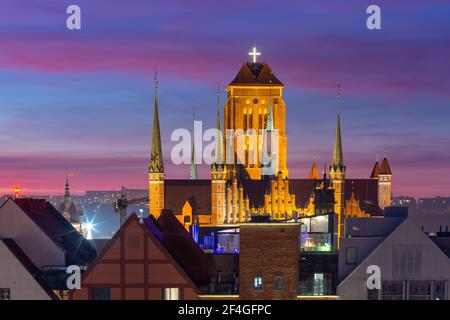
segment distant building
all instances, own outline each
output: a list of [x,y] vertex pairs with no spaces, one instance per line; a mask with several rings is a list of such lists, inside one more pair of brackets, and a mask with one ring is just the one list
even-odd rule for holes
[[[341,299],[374,300],[425,300],[436,299],[445,300],[449,299],[448,286],[450,279],[450,233],[425,231],[434,229],[443,222],[442,216],[434,217],[405,217],[400,214],[392,217],[360,219],[347,221],[347,228],[346,237],[342,240],[339,255],[339,273],[341,281],[336,291]],[[377,289],[368,289],[366,282],[368,277],[367,268],[372,265],[379,266],[381,273],[381,287]],[[446,223],[450,226],[450,219],[446,219]]]
[[[163,209],[171,210],[188,229],[192,224],[197,223],[201,226],[217,226],[247,223],[255,216],[267,214],[275,221],[291,220],[298,216],[315,215],[320,208],[316,208],[314,198],[318,177],[317,167],[314,163],[308,179],[294,179],[288,175],[286,116],[288,109],[283,97],[284,84],[275,76],[268,64],[254,61],[242,64],[236,76],[226,87],[226,101],[222,107],[220,100],[220,93],[217,91],[217,118],[216,133],[220,139],[216,139],[215,157],[211,166],[211,179],[166,179],[162,152],[158,97],[158,82],[155,77],[152,144],[148,170],[149,194],[149,212],[158,218]],[[392,172],[386,156],[380,164],[376,163],[370,178],[350,179],[346,176],[341,128],[340,114],[337,115],[332,162],[328,168],[330,179],[328,189],[332,189],[333,198],[333,212],[338,215],[338,234],[341,234],[342,222],[345,217],[351,216],[356,217],[381,216],[384,209],[391,204]],[[278,139],[273,143],[274,153],[270,155],[262,154],[263,146],[269,144],[269,138],[273,132],[278,132]],[[236,137],[229,133],[236,130],[245,132],[245,143],[234,143]],[[275,163],[272,172],[265,172],[267,168],[262,162]],[[252,136],[250,132],[259,133]]]
[[59,205],[58,209],[62,214],[73,226],[77,230],[81,233],[83,233],[83,210],[78,210],[70,194],[69,175],[67,171],[66,176],[66,181],[63,202]]

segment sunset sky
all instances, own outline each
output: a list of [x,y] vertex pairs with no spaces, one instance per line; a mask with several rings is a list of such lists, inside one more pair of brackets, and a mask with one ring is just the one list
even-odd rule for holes
[[[204,128],[213,127],[216,113],[216,82],[224,87],[233,79],[254,43],[261,53],[260,61],[268,63],[277,77],[287,85],[284,92],[287,109],[288,161],[290,178],[306,178],[314,160],[320,168],[331,159],[336,119],[336,86],[342,84],[341,114],[344,154],[348,178],[368,178],[377,154],[382,157],[386,152],[393,170],[393,195],[428,196],[450,196],[450,1],[444,0],[375,1],[382,9],[382,30],[374,31],[366,29],[366,9],[373,1],[350,0],[342,1],[234,1],[180,0],[176,1],[46,0],[1,0],[0,5],[0,194],[11,193],[12,185],[20,185],[26,194],[63,194],[66,165],[73,174],[71,185],[74,192],[80,194],[87,190],[147,187],[147,165],[150,148],[153,101],[153,72],[157,68],[160,85],[160,117],[167,178],[188,178],[189,166],[175,166],[170,163],[171,133],[176,128],[191,128],[192,110],[195,105],[198,120],[204,120]],[[66,28],[66,7],[71,4],[80,5],[82,12],[82,30],[70,31]],[[200,168],[200,178],[209,178],[209,166]]]

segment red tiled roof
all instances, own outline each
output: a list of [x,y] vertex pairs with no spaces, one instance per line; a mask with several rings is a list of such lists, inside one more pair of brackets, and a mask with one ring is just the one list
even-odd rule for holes
[[243,64],[238,73],[234,79],[229,85],[276,85],[283,86],[283,84],[273,73],[268,64],[256,63],[247,62]]
[[372,172],[370,176],[371,179],[378,178],[379,172],[379,164],[377,160],[373,168]]
[[206,254],[199,247],[192,237],[170,210],[163,210],[160,216],[158,217],[157,222],[162,232],[161,242],[185,271],[197,285],[204,285],[209,282],[208,275],[208,259]]
[[382,162],[380,167],[379,174],[380,175],[392,175],[392,170],[391,172],[390,166],[386,157],[385,157]]
[[378,205],[378,181],[374,179],[345,179],[345,200],[350,200],[353,192],[355,194],[355,198],[359,201],[360,208],[366,212],[372,215],[382,215],[382,212]]
[[181,213],[183,207],[186,201],[189,201],[193,209],[193,215],[198,214],[210,214],[211,210],[211,180],[204,180],[174,179],[172,180],[165,180],[164,184],[165,190],[165,208],[177,214]]

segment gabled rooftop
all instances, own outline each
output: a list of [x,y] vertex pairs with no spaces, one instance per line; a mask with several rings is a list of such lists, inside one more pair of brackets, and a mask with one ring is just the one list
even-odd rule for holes
[[285,86],[273,73],[268,64],[264,63],[257,63],[247,62],[242,65],[238,73],[234,79],[228,86],[237,85],[264,85]]
[[92,262],[95,258],[97,254],[95,249],[62,215],[62,214],[47,201],[43,199],[33,199],[24,198],[13,200],[22,210],[66,255],[66,264],[69,265],[73,264],[86,265]]
[[48,295],[52,300],[60,300],[43,279],[41,276],[40,270],[37,267],[23,251],[17,244],[13,239],[0,239],[0,240],[6,247],[10,252],[20,263],[22,265],[38,284]]

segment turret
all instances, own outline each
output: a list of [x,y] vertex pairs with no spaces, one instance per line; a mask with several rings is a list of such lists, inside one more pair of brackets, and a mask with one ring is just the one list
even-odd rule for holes
[[376,161],[371,173],[370,178],[371,179],[378,179],[379,177],[379,164],[378,160]]
[[217,121],[215,147],[215,157],[211,169],[211,204],[212,224],[222,224],[228,221],[230,217],[226,214],[227,210],[226,191],[226,168],[223,159],[223,144],[221,128],[220,111],[220,93],[218,89],[217,94],[217,100],[218,104],[217,109]]
[[312,166],[311,170],[309,174],[308,179],[314,180],[318,180],[320,178],[319,175],[317,167],[315,161]]
[[385,157],[382,162],[379,169],[378,178],[378,204],[380,208],[384,210],[386,207],[390,206],[391,202],[391,192],[392,192],[391,188],[392,172],[388,161],[386,157]]
[[149,213],[153,215],[156,219],[159,217],[164,206],[164,169],[162,149],[161,145],[160,126],[159,122],[158,99],[157,93],[158,87],[158,83],[155,72],[154,87],[154,107],[153,126],[152,143],[149,167]]
[[[335,202],[334,209],[336,214],[338,214],[339,227],[338,228],[338,238],[342,235],[344,219],[345,215],[345,172],[346,170],[344,162],[341,132],[340,118],[340,114],[338,111],[334,147],[332,164],[331,164],[329,173],[332,186],[334,190],[334,196]],[[341,95],[340,90],[340,86],[338,86],[338,106]]]

